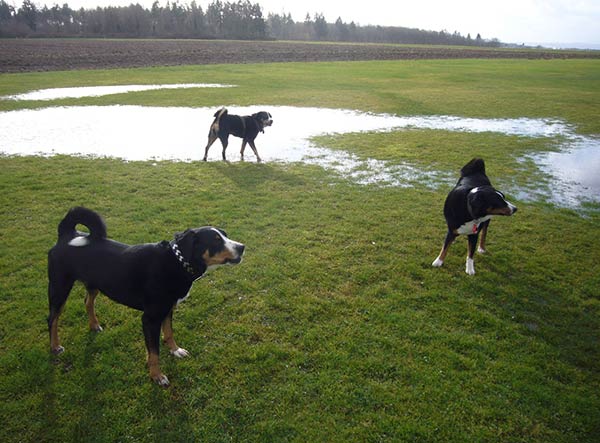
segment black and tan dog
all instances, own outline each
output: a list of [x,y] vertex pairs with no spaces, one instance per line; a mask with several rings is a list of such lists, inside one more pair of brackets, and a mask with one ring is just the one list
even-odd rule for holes
[[443,247],[439,255],[432,264],[435,267],[441,267],[446,257],[449,247],[458,235],[463,234],[468,235],[468,255],[466,261],[466,273],[470,275],[475,274],[473,257],[477,244],[479,234],[481,234],[479,249],[480,254],[485,252],[485,242],[490,219],[494,215],[510,216],[516,212],[517,208],[506,200],[502,193],[493,188],[485,172],[485,165],[482,159],[474,158],[461,169],[461,176],[456,185],[447,196],[444,207],[444,215],[447,223],[448,229]]
[[[175,235],[174,240],[148,244],[128,245],[108,239],[104,222],[98,214],[86,208],[77,207],[70,210],[58,226],[58,242],[48,253],[49,299],[49,314],[48,321],[51,351],[56,354],[63,352],[58,335],[58,319],[75,281],[83,282],[88,292],[85,302],[91,330],[102,331],[95,313],[94,301],[100,291],[115,301],[143,312],[142,317],[143,333],[148,354],[147,361],[151,378],[162,386],[168,386],[169,381],[159,368],[159,348],[161,325],[165,342],[175,357],[187,357],[189,353],[177,345],[173,337],[172,318],[174,307],[188,295],[194,281],[203,275],[207,270],[219,265],[240,263],[245,248],[243,244],[230,240],[223,231],[213,227],[190,229]],[[76,231],[78,223],[85,226],[91,231],[87,234]]]
[[264,128],[273,124],[273,120],[271,114],[263,111],[247,116],[229,115],[227,109],[223,108],[213,114],[215,118],[209,130],[208,141],[203,159],[206,162],[209,149],[216,140],[220,139],[223,148],[222,153],[223,160],[226,160],[226,151],[228,144],[229,134],[243,139],[240,153],[243,161],[246,144],[249,144],[256,156],[259,163],[261,160],[256,148],[254,141],[260,131],[264,133]]

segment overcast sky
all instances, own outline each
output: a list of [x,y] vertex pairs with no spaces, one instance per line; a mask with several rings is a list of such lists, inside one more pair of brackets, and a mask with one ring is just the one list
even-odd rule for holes
[[[307,13],[322,13],[328,22],[333,22],[340,16],[345,23],[353,22],[362,25],[400,26],[438,31],[443,30],[451,32],[457,31],[465,36],[470,33],[473,37],[480,33],[483,38],[497,38],[503,42],[514,43],[583,43],[600,45],[600,0],[409,0],[371,0],[363,1],[341,0],[250,0],[261,5],[265,17],[270,13],[291,13],[294,21],[303,21]],[[33,0],[38,6],[68,3],[72,9],[93,8],[97,6],[125,6],[136,2],[149,9],[154,0]],[[204,9],[213,0],[195,0]],[[18,8],[23,0],[7,0]],[[193,0],[179,0],[179,4],[189,4]],[[161,5],[165,6],[168,0],[160,0]]]

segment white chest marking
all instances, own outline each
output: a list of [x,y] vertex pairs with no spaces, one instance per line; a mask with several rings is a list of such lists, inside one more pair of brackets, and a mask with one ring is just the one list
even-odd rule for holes
[[68,243],[71,246],[77,247],[81,247],[85,246],[89,244],[89,240],[87,237],[83,236],[79,236],[74,238]]
[[177,300],[177,305],[178,305],[189,297],[190,293],[190,291],[188,291],[188,292],[184,297]]
[[462,225],[456,230],[457,234],[469,235],[474,234],[478,232],[478,226],[482,223],[490,219],[491,215],[483,217],[473,220],[467,222]]

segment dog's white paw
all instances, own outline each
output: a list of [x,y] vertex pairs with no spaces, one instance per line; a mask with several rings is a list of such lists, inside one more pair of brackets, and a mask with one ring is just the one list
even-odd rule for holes
[[153,379],[159,386],[167,388],[165,387],[167,387],[171,384],[170,383],[167,377],[163,374],[159,374],[159,375],[153,378]]
[[433,267],[440,267],[442,266],[444,262],[438,257],[432,264]]
[[58,355],[63,353],[65,349],[64,348],[64,347],[59,345],[57,348],[51,350],[54,355]]
[[172,355],[178,358],[185,358],[190,356],[189,352],[186,350],[182,348],[178,348],[178,349],[170,351],[171,355]]
[[475,274],[474,261],[473,259],[469,258],[467,258],[466,263],[466,273],[469,275],[473,275]]
[[477,251],[479,254],[483,254],[487,253],[487,250],[481,247],[478,247]]

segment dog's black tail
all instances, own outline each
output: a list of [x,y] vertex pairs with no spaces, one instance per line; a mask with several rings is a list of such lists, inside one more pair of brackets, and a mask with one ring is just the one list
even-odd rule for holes
[[461,170],[461,175],[464,177],[478,173],[485,174],[485,164],[483,159],[479,158],[474,158],[464,166]]
[[90,230],[89,239],[102,239],[107,237],[106,225],[98,213],[83,207],[75,207],[70,209],[58,226],[58,235],[59,239],[64,237],[71,238],[77,236],[76,226],[80,224],[85,226]]

